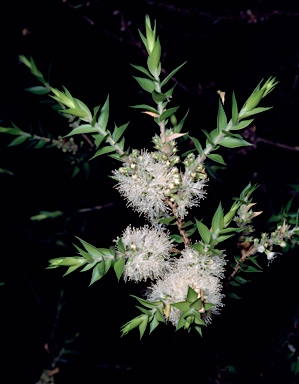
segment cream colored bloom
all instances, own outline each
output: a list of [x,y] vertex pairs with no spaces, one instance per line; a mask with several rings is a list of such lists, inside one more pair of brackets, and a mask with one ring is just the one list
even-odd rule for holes
[[150,228],[146,226],[137,229],[130,227],[127,227],[122,236],[122,240],[125,247],[125,257],[126,261],[123,276],[125,280],[131,280],[138,281],[150,279],[155,279],[162,276],[171,269],[172,264],[169,260],[169,251],[172,246],[172,242],[169,238],[166,232],[159,228]]

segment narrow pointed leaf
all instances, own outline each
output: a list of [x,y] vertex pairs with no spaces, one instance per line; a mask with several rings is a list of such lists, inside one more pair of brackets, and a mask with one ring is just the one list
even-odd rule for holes
[[76,237],[82,244],[88,253],[95,259],[99,259],[101,260],[103,256],[102,252],[100,252],[97,248],[90,244],[78,237]]
[[227,118],[221,101],[219,100],[218,114],[217,119],[217,130],[219,134],[227,125]]
[[160,61],[161,53],[161,45],[158,37],[157,40],[155,42],[154,47],[148,58],[147,63],[149,70],[152,75],[157,76],[158,74],[158,66]]
[[133,76],[135,79],[139,84],[142,88],[148,92],[152,93],[155,89],[155,83],[151,80],[144,78],[137,77]]
[[224,223],[224,215],[221,203],[220,202],[215,213],[212,219],[212,228],[213,232],[219,231],[223,229]]
[[157,115],[159,115],[159,112],[154,108],[150,106],[145,104],[143,104],[139,105],[131,106],[131,108],[142,109],[153,113]]
[[112,137],[115,141],[116,142],[118,141],[123,134],[125,130],[129,124],[129,122],[125,124],[119,127],[118,127],[115,125],[114,133],[113,131]]
[[98,132],[98,129],[94,127],[90,124],[82,124],[75,128],[68,134],[65,136],[63,137],[69,137],[78,134],[82,134],[93,133]]
[[187,301],[191,303],[197,300],[198,298],[198,293],[193,289],[189,286],[188,289],[187,297]]
[[201,145],[198,140],[194,137],[189,136],[189,137],[193,142],[199,154],[202,154],[203,150]]
[[97,157],[98,156],[105,154],[110,153],[116,150],[115,149],[115,148],[110,146],[106,146],[101,148],[94,154],[94,156],[89,159],[91,160]]
[[162,121],[166,119],[176,112],[179,107],[174,107],[172,108],[171,108],[165,111],[161,114],[159,119],[161,120],[159,121]]
[[118,259],[114,264],[114,270],[118,280],[119,281],[124,269],[125,264],[125,260],[124,257],[122,257]]
[[109,96],[107,96],[107,98],[102,108],[101,109],[100,114],[98,119],[98,123],[103,130],[105,130],[107,126],[108,122],[109,114]]
[[238,108],[236,99],[235,94],[233,91],[232,96],[232,123],[235,124],[238,120]]
[[152,80],[155,80],[155,78],[149,73],[147,69],[141,66],[137,66],[137,65],[130,64],[131,66],[140,71],[147,76]]
[[148,319],[146,317],[140,325],[139,324],[140,339],[142,338],[146,329],[148,323]]
[[102,261],[98,263],[97,263],[94,268],[92,273],[92,277],[89,286],[90,286],[103,277],[104,273],[104,262]]
[[176,68],[162,81],[161,86],[162,87],[167,84],[167,83],[179,70],[181,68],[187,63],[185,62]]
[[214,161],[223,165],[227,165],[226,164],[222,156],[218,154],[210,154],[206,156],[208,157],[208,158]]
[[195,218],[197,227],[199,233],[201,237],[204,242],[204,243],[209,244],[211,239],[211,233],[209,229],[201,222],[196,219]]
[[252,144],[242,139],[231,137],[225,136],[227,137],[222,138],[218,144],[227,148],[235,148],[245,146],[251,146]]
[[60,110],[61,113],[68,114],[78,117],[83,118],[89,117],[88,116],[87,112],[82,110],[83,109],[77,108],[70,108],[66,109]]
[[188,110],[185,115],[178,124],[174,127],[174,131],[178,133],[179,132],[180,132],[184,125],[184,124],[189,112],[189,110]]
[[246,120],[243,120],[234,125],[229,129],[231,130],[240,130],[245,128],[251,124],[254,120],[255,119],[250,119]]
[[25,90],[34,94],[42,95],[47,94],[51,91],[47,88],[42,86],[35,86],[33,87],[25,88]]
[[21,144],[27,140],[28,138],[28,136],[22,136],[24,135],[16,137],[13,141],[8,144],[9,147],[14,146]]

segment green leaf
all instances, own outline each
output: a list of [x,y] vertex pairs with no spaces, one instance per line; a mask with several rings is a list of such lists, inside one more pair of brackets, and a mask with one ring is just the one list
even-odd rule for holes
[[28,136],[22,136],[24,135],[16,137],[13,141],[9,143],[8,147],[15,146],[21,144],[27,140],[28,138]]
[[235,233],[232,234],[223,235],[219,235],[217,238],[218,243],[221,242],[222,242],[235,235]]
[[150,106],[145,104],[140,104],[142,105],[131,106],[131,108],[142,109],[156,114],[159,115],[159,112],[154,108]]
[[243,272],[250,272],[248,273],[257,272],[262,272],[262,271],[254,267],[246,265],[244,265],[239,269]]
[[103,277],[105,270],[104,262],[102,261],[98,263],[97,263],[94,268],[92,273],[92,277],[89,286],[90,286],[97,281]]
[[130,64],[131,66],[140,71],[150,78],[151,80],[155,80],[155,78],[149,73],[147,69],[141,66],[137,66],[137,65]]
[[140,30],[138,30],[139,34],[144,45],[147,51],[148,52],[149,52],[148,43],[147,45],[147,40]]
[[97,249],[97,248],[90,244],[80,238],[76,236],[76,237],[82,244],[86,250],[94,259],[101,260],[103,257],[103,253]]
[[181,228],[185,228],[189,226],[195,224],[191,221],[189,221],[185,222],[182,226],[181,224]]
[[224,229],[223,229],[218,233],[221,235],[226,234],[231,232],[236,233],[243,231],[243,229],[241,228],[232,227],[228,227]]
[[114,133],[113,131],[112,137],[115,142],[117,142],[123,134],[125,130],[129,124],[129,122],[125,124],[119,127],[118,127],[115,125]]
[[114,149],[116,148],[114,148],[110,146],[106,146],[101,148],[94,154],[95,155],[88,160],[91,160],[97,157],[98,156],[105,154],[110,153],[116,150]]
[[117,244],[119,252],[121,252],[123,255],[125,252],[125,247],[122,239],[121,236],[118,240]]
[[155,89],[156,87],[155,82],[154,82],[151,80],[143,78],[133,76],[133,77],[145,91],[152,93]]
[[38,143],[34,145],[34,148],[37,149],[43,148],[46,144],[49,144],[45,141],[39,140],[41,141],[36,142]]
[[160,116],[159,120],[162,121],[166,119],[176,112],[179,107],[172,107],[174,108],[170,108],[162,113]]
[[185,115],[178,124],[174,127],[174,131],[175,133],[179,133],[183,127],[186,119],[188,115],[189,111],[190,110],[188,110]]
[[248,257],[247,259],[249,260],[254,264],[260,269],[262,270],[262,268],[258,263],[256,260],[256,257]]
[[94,267],[97,263],[97,261],[93,261],[95,262],[91,262],[85,265],[85,267],[80,270],[80,272],[84,272],[88,271]]
[[42,95],[47,94],[51,91],[47,88],[42,86],[35,86],[33,87],[25,88],[25,90],[34,94]]
[[70,108],[66,109],[60,110],[61,113],[68,114],[72,115],[77,117],[84,118],[88,117],[88,113],[79,108]]
[[224,215],[222,207],[221,202],[220,202],[214,215],[212,219],[212,228],[213,232],[219,231],[223,229],[224,223]]
[[239,283],[244,284],[250,281],[251,280],[247,280],[239,276],[234,276],[234,279]]
[[148,318],[144,318],[144,319],[140,325],[139,324],[140,339],[141,339],[144,334],[145,331],[148,323]]
[[250,125],[254,120],[255,119],[250,119],[248,120],[244,120],[239,122],[231,127],[230,130],[240,130]]
[[189,136],[189,137],[193,142],[199,154],[202,154],[203,150],[201,145],[198,140],[194,137]]
[[196,250],[201,254],[204,254],[205,253],[205,249],[202,243],[198,242],[196,243],[195,243],[191,246]]
[[233,91],[232,96],[232,123],[235,124],[238,120],[238,108],[236,99],[235,94]]
[[179,66],[172,71],[168,76],[167,74],[167,77],[162,81],[161,86],[162,87],[167,84],[168,81],[177,73],[179,69],[183,67],[186,63],[185,61],[184,63]]
[[93,114],[91,125],[94,126],[96,122],[97,118],[97,115],[99,110],[101,106],[100,105],[98,106],[93,109],[94,113],[94,116]]
[[100,114],[98,119],[98,123],[103,130],[106,130],[107,125],[109,116],[109,95],[108,95],[106,100],[102,108],[101,109]]
[[228,293],[226,296],[231,299],[241,299],[237,294],[233,293]]
[[176,86],[176,83],[174,86],[167,91],[164,92],[164,95],[167,96],[168,99],[171,95],[172,96],[174,90]]
[[248,111],[243,114],[242,113],[242,118],[254,115],[268,110],[274,108],[272,107],[256,107],[258,108],[254,108],[249,111]]
[[168,97],[165,94],[159,93],[155,91],[152,92],[152,97],[154,101],[158,104],[158,103],[163,101]]
[[175,234],[171,234],[170,237],[170,238],[176,242],[177,243],[182,243],[183,241],[182,237],[179,235]]
[[[202,130],[202,131],[205,135],[207,139],[207,144],[212,144],[210,145],[214,146],[214,143],[212,138],[209,133],[205,130]],[[215,131],[216,133],[216,130]]]
[[211,240],[211,233],[208,227],[203,224],[202,222],[195,219],[196,221],[197,228],[200,235],[204,243],[209,244]]
[[220,141],[218,144],[227,148],[235,148],[243,146],[251,146],[252,144],[242,139],[227,136],[220,140]]
[[174,218],[176,217],[170,217],[166,218],[161,218],[157,221],[159,221],[159,223],[165,224],[169,224],[176,219]]
[[149,56],[147,60],[147,64],[150,72],[154,77],[159,76],[158,70],[159,62],[160,64],[161,50],[161,45],[158,37],[157,40],[156,40],[152,51]]
[[155,317],[157,316],[154,316],[152,321],[150,323],[150,333],[149,331],[150,335],[159,324],[159,322],[157,318]]
[[144,306],[151,309],[155,307],[160,304],[162,303],[159,301],[154,302],[150,302],[146,300],[133,295],[129,295],[133,297],[137,300]]
[[190,303],[186,301],[181,302],[173,303],[170,305],[180,310],[181,311],[187,311],[189,309],[190,305]]
[[[197,312],[198,311],[202,308],[202,302],[201,298],[197,298],[197,299],[190,304],[190,308],[194,308]],[[198,297],[198,295],[196,296]]]
[[187,300],[190,304],[191,303],[197,300],[198,298],[198,293],[193,289],[190,286],[188,287]]
[[220,99],[219,100],[219,104],[217,120],[217,130],[219,134],[227,125],[227,119],[222,103]]
[[35,221],[39,221],[50,218],[53,219],[63,215],[65,214],[61,211],[39,211],[39,214],[30,217],[30,220]]
[[106,259],[108,260],[104,260],[104,274],[106,274],[109,270],[112,264],[112,260],[110,259]]
[[82,134],[93,133],[98,132],[98,129],[94,127],[90,124],[82,124],[75,128],[68,134],[65,136],[63,137],[67,137],[72,136],[78,134]]
[[204,304],[204,309],[207,311],[212,308],[215,307],[215,304],[206,302]]
[[91,121],[92,117],[92,116],[90,111],[86,104],[84,103],[80,100],[75,98],[76,99],[74,99],[77,104],[82,111],[86,112],[88,118],[89,117]]
[[63,274],[63,278],[64,277],[71,273],[80,267],[82,266],[80,265],[76,265],[69,267],[65,273]]
[[19,128],[15,126],[14,128],[10,128],[0,127],[0,133],[5,133],[13,135],[19,135],[23,133],[23,131],[19,129]]
[[214,161],[223,165],[227,165],[226,164],[224,160],[221,155],[217,154],[211,154],[207,155],[208,158]]
[[124,257],[122,257],[118,259],[114,264],[114,270],[118,280],[119,281],[124,269],[125,264],[125,260]]

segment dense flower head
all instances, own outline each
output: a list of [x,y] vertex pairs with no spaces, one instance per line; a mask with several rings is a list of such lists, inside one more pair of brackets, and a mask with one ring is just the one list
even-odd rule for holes
[[205,195],[204,187],[206,182],[204,170],[182,174],[176,166],[180,159],[177,155],[167,155],[161,152],[156,152],[150,153],[146,151],[140,152],[134,149],[132,153],[119,169],[113,172],[115,178],[119,183],[115,186],[132,207],[141,214],[145,214],[152,223],[155,223],[159,218],[169,214],[170,210],[169,205],[166,201],[170,201],[176,205],[176,215],[183,218],[188,214],[188,208],[199,205],[199,202]]
[[192,267],[200,272],[208,273],[217,277],[222,278],[225,270],[226,261],[223,256],[219,256],[215,254],[213,255],[203,255],[193,248],[188,247],[183,250],[180,258],[176,260],[176,265],[178,269],[183,269],[186,267]]
[[124,280],[129,280],[140,281],[148,279],[155,279],[162,276],[171,269],[172,264],[169,260],[169,253],[172,246],[172,240],[169,238],[167,233],[160,228],[150,228],[146,226],[137,229],[130,226],[128,226],[123,233],[122,239],[125,249],[125,257],[126,261],[123,274]]
[[176,169],[169,166],[166,161],[154,158],[153,154],[149,153],[145,151],[141,153],[135,151],[129,158],[130,164],[124,163],[120,169],[114,171],[113,173],[118,181],[117,188],[121,194],[125,197],[129,205],[139,212],[146,215],[152,221],[166,214],[169,209],[165,203],[165,199],[169,195],[174,184]]
[[[199,268],[195,268],[194,265],[188,265],[186,264],[184,268],[176,268],[165,276],[163,279],[159,279],[156,283],[152,285],[148,291],[148,300],[153,301],[162,300],[169,304],[184,301],[185,302],[189,286],[198,293],[200,298],[202,293],[205,301],[205,302],[214,304],[214,306],[201,315],[205,323],[210,323],[212,315],[219,313],[219,308],[223,306],[222,299],[224,296],[221,292],[222,287],[220,278],[212,274],[208,271],[203,271]],[[177,324],[181,315],[181,311],[174,307],[171,307],[169,316],[169,320],[175,327]]]
[[183,218],[187,215],[188,209],[199,205],[200,200],[205,197],[205,193],[204,188],[207,180],[198,180],[188,176],[187,174],[183,174],[182,180],[178,194],[178,198],[176,200],[178,206],[177,209],[178,215]]

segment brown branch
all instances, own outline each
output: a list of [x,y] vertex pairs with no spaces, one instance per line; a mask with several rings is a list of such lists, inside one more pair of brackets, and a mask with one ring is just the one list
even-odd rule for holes
[[227,288],[230,282],[234,277],[237,273],[241,267],[242,263],[244,263],[246,259],[247,258],[253,254],[257,253],[256,252],[256,246],[252,245],[248,248],[244,249],[241,250],[241,255],[242,255],[240,259],[236,264],[233,271],[229,277],[228,277],[225,285]]
[[179,232],[183,239],[184,243],[186,247],[190,246],[190,241],[187,236],[185,230],[181,227],[183,226],[185,222],[179,217],[176,216],[177,214],[176,204],[167,199],[165,202],[171,208],[173,213],[176,218],[176,224],[178,228]]
[[281,143],[273,142],[269,140],[263,138],[257,137],[255,141],[255,143],[261,142],[266,144],[278,147],[284,149],[292,151],[299,151],[299,146],[294,146],[294,147]]

